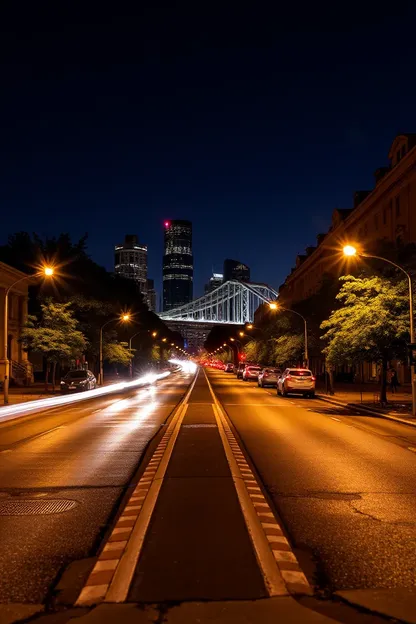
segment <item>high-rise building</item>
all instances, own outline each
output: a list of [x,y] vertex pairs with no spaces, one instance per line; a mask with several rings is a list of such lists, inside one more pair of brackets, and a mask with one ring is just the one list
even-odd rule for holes
[[209,282],[205,285],[204,289],[206,294],[213,291],[223,283],[223,274],[217,273],[213,273],[209,280]]
[[246,265],[238,260],[226,259],[224,262],[223,281],[236,280],[244,282],[250,282],[250,268]]
[[156,291],[154,287],[154,280],[152,279],[147,279],[147,293],[146,298],[148,307],[150,311],[155,312],[156,312],[156,306],[157,298]]
[[115,246],[115,273],[125,278],[135,280],[138,284],[141,292],[146,293],[147,281],[147,245],[139,244],[137,235],[127,234],[124,243]]
[[192,222],[183,220],[165,221],[163,268],[163,310],[166,311],[190,302],[193,296],[193,266],[192,243]]

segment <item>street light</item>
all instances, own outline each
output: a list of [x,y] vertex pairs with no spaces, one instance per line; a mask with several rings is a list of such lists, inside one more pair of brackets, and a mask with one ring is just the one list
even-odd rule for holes
[[276,302],[269,302],[269,306],[272,311],[281,310],[293,313],[303,319],[304,325],[304,349],[305,367],[307,368],[309,367],[308,346],[308,341],[307,322],[305,317],[296,311],[291,309],[287,309],[281,306]]
[[246,328],[246,329],[250,330],[253,329],[253,323],[252,325],[251,323],[247,325]]
[[99,380],[99,385],[103,385],[103,329],[110,323],[116,321],[128,322],[130,319],[130,315],[125,313],[119,317],[114,318],[109,320],[100,327],[100,332],[99,355],[99,363],[100,367]]
[[4,347],[4,357],[3,359],[5,367],[5,371],[3,387],[4,404],[8,404],[9,400],[9,384],[10,366],[8,348],[8,301],[10,292],[15,285],[23,281],[42,276],[49,277],[54,276],[54,268],[50,266],[44,266],[41,270],[34,274],[30,275],[26,275],[12,283],[5,291],[4,308],[4,325],[3,329]]
[[[351,245],[346,245],[343,249],[344,255],[351,257],[356,256],[366,258],[370,258],[382,261],[387,263],[404,273],[408,280],[409,298],[410,331],[410,343],[415,344],[413,312],[413,298],[412,279],[409,273],[400,265],[386,258],[357,251],[355,247]],[[416,417],[416,378],[415,365],[411,363],[411,374],[412,396],[412,416]]]
[[152,332],[152,337],[155,338],[156,338],[157,334],[157,332],[155,331]]

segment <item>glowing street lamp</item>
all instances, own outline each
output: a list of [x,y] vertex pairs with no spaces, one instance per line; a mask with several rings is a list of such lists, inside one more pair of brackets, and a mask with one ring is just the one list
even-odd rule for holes
[[250,330],[253,329],[253,323],[252,325],[251,323],[247,325],[246,328],[246,329]]
[[[354,246],[350,245],[346,245],[343,249],[344,255],[349,257],[356,256],[366,258],[374,259],[385,262],[393,266],[400,271],[406,276],[408,281],[409,297],[410,335],[410,341],[412,345],[415,344],[414,324],[413,315],[413,298],[412,279],[409,273],[400,265],[386,258],[362,252],[358,252]],[[412,362],[411,367],[412,400],[412,414],[414,418],[416,415],[416,375],[415,366]]]
[[305,366],[307,369],[309,365],[308,348],[308,341],[307,322],[304,316],[294,310],[284,308],[277,303],[273,301],[269,303],[269,308],[273,311],[279,311],[281,310],[293,313],[303,319],[304,325],[304,350]]
[[4,349],[4,355],[3,359],[5,367],[5,372],[4,377],[3,388],[4,404],[8,404],[9,400],[9,384],[10,366],[8,348],[8,313],[9,315],[8,305],[9,293],[15,285],[23,281],[38,277],[52,277],[54,274],[54,268],[51,266],[43,266],[38,272],[33,275],[26,275],[12,283],[5,291],[4,306],[4,325],[3,329]]
[[155,338],[157,337],[157,332],[155,331],[152,332],[152,337]]
[[127,322],[131,320],[130,314],[125,313],[118,317],[109,320],[100,327],[99,357],[100,368],[99,379],[99,385],[103,385],[103,329],[110,323],[116,321]]

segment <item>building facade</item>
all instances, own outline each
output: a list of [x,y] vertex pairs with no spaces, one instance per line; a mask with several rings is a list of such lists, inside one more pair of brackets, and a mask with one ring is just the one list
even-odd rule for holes
[[[8,302],[8,315],[7,356],[10,363],[10,379],[12,384],[25,385],[33,381],[33,375],[32,366],[28,359],[27,352],[24,350],[20,341],[22,329],[27,321],[28,293],[28,280],[25,280],[14,286],[9,293]],[[4,308],[5,292],[13,283],[22,278],[26,277],[25,274],[15,269],[4,263],[0,262],[0,383],[2,385],[5,377],[4,344]]]
[[156,312],[157,302],[157,296],[156,291],[154,287],[154,280],[152,279],[147,279],[146,292],[146,299],[149,310],[153,312]]
[[[371,190],[355,192],[353,208],[333,210],[332,222],[328,232],[318,235],[316,245],[306,248],[305,253],[297,256],[295,266],[279,290],[279,298],[284,306],[289,308],[305,300],[319,292],[325,276],[337,277],[348,273],[350,265],[342,253],[343,245],[352,244],[362,251],[377,255],[380,246],[387,243],[397,248],[416,242],[416,134],[403,134],[396,137],[389,151],[389,166],[380,168],[375,171],[375,187]],[[402,383],[408,381],[410,372],[404,364],[398,367],[399,378]],[[366,367],[366,381],[374,378],[376,368],[373,364]]]
[[209,282],[205,285],[204,290],[205,294],[206,294],[213,291],[214,290],[218,287],[222,285],[223,281],[223,277],[224,277],[222,273],[213,273],[209,280]]
[[190,302],[193,297],[193,264],[192,241],[192,222],[183,220],[165,221],[164,240],[163,273],[163,310],[166,311]]
[[250,282],[250,268],[246,265],[238,260],[227,259],[224,261],[223,278],[224,282],[231,280],[235,280],[245,282]]
[[124,243],[115,246],[115,273],[125,278],[135,280],[139,286],[141,292],[145,294],[147,287],[147,245],[139,243],[137,235],[126,234]]

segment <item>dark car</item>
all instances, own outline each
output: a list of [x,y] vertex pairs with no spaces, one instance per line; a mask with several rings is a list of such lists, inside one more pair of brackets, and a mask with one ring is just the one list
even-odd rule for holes
[[277,386],[278,379],[281,375],[281,370],[276,368],[268,367],[269,368],[264,368],[258,376],[258,387],[266,387],[267,385],[272,386]]
[[239,363],[235,371],[237,376],[237,379],[242,379],[243,372],[246,365],[245,363]]
[[91,371],[87,370],[80,370],[78,369],[69,371],[61,381],[61,392],[64,393],[82,391],[90,390],[96,388],[97,384],[96,378]]
[[233,373],[234,371],[234,364],[232,363],[227,363],[225,366],[224,371],[229,373]]

